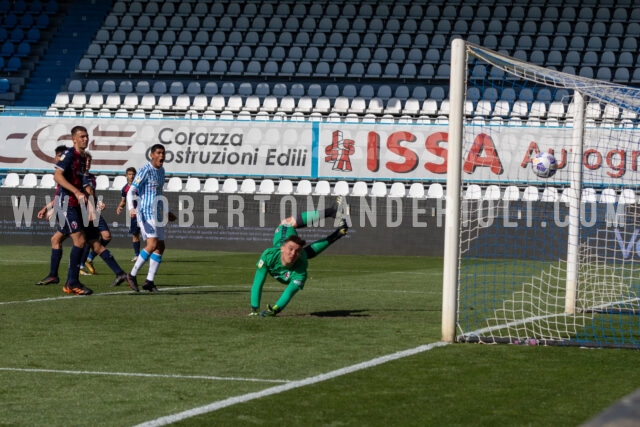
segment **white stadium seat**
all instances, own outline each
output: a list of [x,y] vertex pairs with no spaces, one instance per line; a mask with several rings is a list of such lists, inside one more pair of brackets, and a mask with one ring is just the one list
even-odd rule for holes
[[201,183],[199,178],[195,177],[190,177],[186,179],[185,190],[187,192],[199,192],[201,189]]
[[293,192],[293,184],[291,180],[287,179],[282,179],[278,184],[277,191],[276,189],[276,194],[292,194]]
[[219,183],[218,179],[213,177],[210,177],[205,180],[202,191],[208,193],[217,193],[219,190]]
[[168,182],[167,184],[166,191],[169,192],[178,192],[182,191],[183,186],[182,181],[180,177],[171,177]]
[[116,190],[120,191],[127,183],[127,181],[126,176],[120,175],[115,177],[111,185],[110,189],[112,190]]

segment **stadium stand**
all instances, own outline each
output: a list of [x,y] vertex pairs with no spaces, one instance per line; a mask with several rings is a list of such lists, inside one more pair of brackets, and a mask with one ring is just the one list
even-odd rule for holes
[[[621,54],[636,52],[640,22],[628,5],[605,5],[582,8],[576,13],[575,7],[562,7],[564,2],[543,9],[533,3],[509,6],[490,1],[477,7],[463,2],[444,1],[439,5],[420,2],[405,5],[329,2],[324,6],[300,4],[296,7],[284,2],[265,2],[258,7],[249,1],[239,1],[236,6],[210,1],[176,4],[169,2],[133,2],[131,7],[121,0],[108,4],[102,14],[88,16],[95,29],[81,49],[84,53],[71,66],[65,77],[67,81],[57,92],[67,92],[71,97],[78,92],[100,92],[86,87],[89,81],[100,84],[110,80],[130,80],[140,95],[146,85],[180,83],[187,88],[191,83],[227,85],[231,88],[223,97],[240,96],[243,100],[255,94],[263,103],[266,95],[257,94],[257,84],[266,85],[280,107],[285,96],[293,96],[293,110],[289,99],[281,111],[289,114],[294,111],[308,115],[315,112],[325,115],[344,104],[342,99],[336,104],[338,96],[346,97],[351,104],[355,97],[341,92],[349,84],[357,89],[372,85],[382,108],[366,111],[375,115],[408,116],[413,119],[433,111],[416,111],[416,100],[421,106],[436,101],[441,114],[447,114],[441,105],[447,97],[450,41],[455,37],[478,38],[485,46],[503,49],[505,53],[550,66],[622,82],[634,81],[633,60]],[[11,38],[10,30],[17,22],[41,32],[40,40],[59,34],[63,20],[72,14],[71,1],[48,1],[40,14],[19,13],[20,8],[7,13],[2,28]],[[205,112],[200,105],[186,106],[183,96],[177,109],[178,93],[169,93],[171,101],[146,110],[159,109],[166,116],[194,109],[199,116]],[[26,71],[34,65],[16,63],[21,58],[14,53],[19,45],[8,40],[2,45],[5,70],[10,64]],[[308,99],[299,108],[300,96],[288,93],[295,85],[302,87],[316,107],[321,96],[327,96],[331,105],[310,109]],[[396,90],[403,87],[411,90],[425,87],[429,96],[411,97]],[[194,89],[186,94],[193,105],[196,95],[203,94],[209,99],[218,92]],[[30,43],[31,55],[23,55],[23,59],[43,57],[43,48]],[[115,92],[122,96],[130,92],[119,89],[112,91],[102,85],[102,96]],[[269,107],[256,110],[254,106],[249,112],[265,111],[272,115],[280,110]],[[1,93],[7,99],[7,93],[22,99],[20,88]],[[41,106],[55,106],[61,114],[65,108],[53,100]],[[256,89],[253,94],[239,90],[242,83]],[[500,92],[488,102],[493,107],[497,99],[508,100]],[[286,94],[273,93],[276,85],[284,85]],[[313,85],[320,85],[323,94],[311,94]],[[360,95],[365,103],[371,104],[373,95]],[[230,108],[233,114],[241,113],[237,102]],[[486,116],[489,108],[486,104],[477,114]],[[497,70],[478,70],[479,72],[499,75]],[[158,97],[167,91],[153,91]],[[598,20],[591,18],[597,8]]]

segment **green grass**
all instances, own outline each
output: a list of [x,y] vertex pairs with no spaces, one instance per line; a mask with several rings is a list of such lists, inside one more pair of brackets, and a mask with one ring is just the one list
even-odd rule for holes
[[[440,341],[442,259],[409,257],[335,256],[329,251],[310,262],[310,278],[304,289],[277,318],[248,318],[250,286],[258,254],[171,250],[170,243],[156,280],[161,295],[133,294],[125,287],[109,288],[113,276],[101,260],[94,262],[100,274],[82,279],[96,294],[88,297],[66,297],[59,285],[42,287],[32,285],[48,271],[49,248],[0,246],[0,270],[3,278],[0,295],[0,425],[33,426],[111,426],[134,425],[234,397],[323,374],[403,350]],[[245,402],[176,422],[182,426],[239,425],[335,426],[392,425],[579,425],[640,385],[640,375],[634,368],[639,353],[633,351],[511,346],[449,345],[321,382]],[[283,286],[269,279],[263,295],[263,305],[275,302]],[[117,259],[129,260],[130,249],[111,248]],[[130,261],[121,261],[123,268],[130,269]],[[63,267],[69,251],[66,245]]]

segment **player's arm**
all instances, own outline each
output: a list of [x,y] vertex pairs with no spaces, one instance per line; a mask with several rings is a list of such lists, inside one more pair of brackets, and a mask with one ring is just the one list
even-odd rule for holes
[[116,214],[119,215],[122,211],[123,209],[126,205],[127,204],[126,197],[122,197],[116,209]]
[[88,183],[83,186],[84,193],[87,195],[86,204],[89,215],[89,221],[93,221],[96,217],[95,195],[95,190],[93,186],[89,183]]
[[266,263],[262,256],[256,266],[256,271],[255,273],[251,290],[251,306],[254,311],[259,309],[260,305],[262,290],[264,284],[268,273],[268,269]]
[[138,188],[136,185],[132,185],[129,190],[126,197],[126,205],[131,217],[135,216],[137,212],[135,206],[134,208],[134,203],[135,201],[138,197]]
[[52,200],[44,206],[37,214],[37,218],[41,219],[44,218],[49,210],[53,209],[54,201],[55,200]]
[[72,184],[65,178],[63,170],[57,167],[54,173],[54,178],[55,182],[70,193],[74,195],[79,202],[85,199],[83,192],[76,187]]

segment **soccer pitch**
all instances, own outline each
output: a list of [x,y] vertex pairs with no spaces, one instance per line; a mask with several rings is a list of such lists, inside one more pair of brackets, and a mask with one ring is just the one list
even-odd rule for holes
[[[113,276],[101,260],[94,262],[99,274],[80,279],[96,293],[88,297],[66,296],[59,285],[40,287],[33,285],[48,272],[49,247],[0,246],[0,270],[3,274],[0,311],[2,345],[0,353],[0,424],[21,426],[226,425],[349,425],[488,425],[579,425],[640,385],[640,376],[634,368],[638,352],[498,345],[441,345],[440,340],[442,260],[437,258],[332,255],[330,250],[310,262],[309,281],[286,309],[275,318],[249,318],[249,293],[258,254],[173,250],[170,242],[156,281],[162,294],[133,294],[127,287],[109,288]],[[263,306],[275,301],[284,287],[270,278],[264,287]],[[130,268],[130,248],[110,248],[125,270]],[[59,276],[66,276],[67,243]]]

